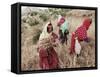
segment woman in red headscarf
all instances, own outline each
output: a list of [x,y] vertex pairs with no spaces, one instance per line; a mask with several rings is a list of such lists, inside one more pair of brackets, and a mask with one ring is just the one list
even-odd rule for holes
[[77,36],[79,43],[80,41],[84,41],[88,42],[89,41],[87,35],[87,31],[89,28],[92,22],[92,19],[88,18],[86,19],[85,19],[80,27],[78,27],[76,31],[72,33],[71,42],[71,47],[70,51],[71,49],[70,54],[71,54],[75,52],[75,39]]
[[54,47],[56,44],[55,45],[56,41],[56,40],[58,37],[53,31],[53,24],[52,26],[51,22],[48,22],[44,28],[40,36],[38,46],[39,56],[40,60],[39,58],[39,64],[41,69],[55,69],[59,67],[58,64],[59,63],[58,56],[54,48]]
[[59,39],[62,44],[64,44],[65,41],[67,45],[67,39],[68,41],[67,36],[69,33],[68,26],[68,22],[64,19],[66,18],[62,17],[60,18],[59,19],[57,25],[59,28],[58,35],[59,33]]

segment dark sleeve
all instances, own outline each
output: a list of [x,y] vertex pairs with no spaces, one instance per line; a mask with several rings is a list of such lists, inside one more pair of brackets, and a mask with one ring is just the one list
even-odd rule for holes
[[85,42],[89,42],[89,38],[87,36],[84,40]]

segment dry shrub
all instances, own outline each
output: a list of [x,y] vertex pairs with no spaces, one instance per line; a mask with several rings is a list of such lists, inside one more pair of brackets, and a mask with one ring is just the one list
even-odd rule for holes
[[[84,42],[81,42],[82,49],[80,55],[78,56],[76,56],[76,54],[71,55],[69,54],[70,50],[69,47],[70,49],[71,37],[71,33],[77,29],[77,27],[79,27],[81,23],[84,19],[84,17],[80,16],[79,17],[75,16],[74,17],[71,13],[70,15],[66,16],[66,20],[68,20],[70,26],[69,28],[69,32],[67,45],[65,44],[63,45],[59,43],[59,44],[55,49],[58,55],[60,68],[68,68],[85,67],[89,67],[93,66],[94,68],[95,64],[95,22],[94,18],[92,18],[93,22],[92,22],[91,26],[88,31],[88,36],[90,40],[88,43]],[[24,23],[22,28],[24,28],[22,34],[22,50],[21,54],[22,52],[21,58],[22,56],[21,61],[22,59],[21,65],[22,70],[36,70],[40,69],[39,64],[39,53],[37,52],[37,48],[36,48],[39,37],[41,32],[44,26],[45,25],[41,26],[43,25],[41,24],[45,24],[48,19],[49,21],[49,16],[46,15],[48,14],[44,14],[38,15],[37,13],[36,17],[35,15],[29,15],[32,16],[24,20],[23,18],[23,23]],[[52,17],[52,21],[51,21],[54,27],[54,31],[56,34],[58,30],[57,29],[57,20],[54,19],[54,17]],[[34,17],[40,21],[42,19],[41,23],[37,23],[34,21]],[[38,16],[40,17],[38,19],[37,15]],[[24,27],[27,26],[27,29]],[[31,25],[30,26],[29,28],[28,26]],[[28,25],[26,25],[27,23]],[[41,30],[39,30],[40,28]]]
[[40,35],[42,31],[38,29],[35,35],[34,37],[33,35],[33,44],[36,44],[39,39]]
[[39,21],[37,19],[29,17],[26,22],[31,26],[35,26],[39,24]]
[[50,17],[46,14],[40,14],[39,18],[40,16],[40,20],[41,18],[44,22],[47,21],[49,18]]

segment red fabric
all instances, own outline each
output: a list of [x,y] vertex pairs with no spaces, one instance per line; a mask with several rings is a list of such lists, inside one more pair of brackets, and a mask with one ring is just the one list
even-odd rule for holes
[[70,54],[71,54],[76,51],[74,50],[75,44],[75,33],[73,31],[71,39],[71,49],[69,50],[71,50]]
[[75,36],[78,37],[78,40],[81,41],[85,39],[86,37],[87,39],[87,30],[85,26],[82,26],[78,28],[75,32]]
[[47,54],[45,49],[43,48],[39,48],[39,56],[40,58],[39,63],[41,68],[44,69],[49,69],[49,66],[47,58],[48,56],[47,55],[49,54]]
[[58,61],[59,63],[57,54],[54,49],[55,48],[51,48],[50,51],[49,56],[48,53],[47,49],[41,48],[39,50],[40,63],[40,67],[43,69],[53,69],[58,67]]
[[[52,47],[47,48],[39,47],[39,55],[40,59],[39,64],[40,64],[40,68],[45,69],[53,69],[58,68],[58,62],[59,64],[58,56],[54,48]],[[54,38],[52,40],[54,43],[56,38],[57,40],[58,36],[54,33],[52,33],[52,37]]]
[[89,27],[92,22],[92,20],[87,18],[87,19],[84,20],[83,25],[84,26],[85,26],[88,31],[88,29]]
[[57,39],[58,37],[53,31],[52,35],[54,39]]
[[75,37],[78,37],[78,40],[81,41],[82,41],[87,38],[87,30],[88,30],[91,23],[91,19],[86,19],[82,22],[84,23],[79,27],[77,29],[73,34],[72,32],[71,43],[71,50],[70,48],[71,52],[70,51],[71,54],[75,52]]

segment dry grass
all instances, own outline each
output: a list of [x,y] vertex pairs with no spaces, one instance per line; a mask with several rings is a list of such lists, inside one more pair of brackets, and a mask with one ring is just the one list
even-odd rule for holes
[[[66,45],[67,44],[61,45],[59,42],[59,44],[55,49],[58,55],[60,63],[59,64],[61,68],[69,68],[84,67],[94,67],[95,65],[95,24],[94,20],[95,22],[93,15],[92,18],[93,22],[89,30],[88,31],[88,36],[90,37],[90,41],[89,43],[83,42],[81,42],[82,50],[81,49],[81,54],[77,57],[75,54],[71,55],[69,54],[70,50],[69,52],[70,44],[71,34],[69,34],[68,39],[68,44]],[[39,33],[36,33],[40,30],[42,31],[43,28],[45,24],[46,23],[49,21],[42,22],[44,21],[40,20],[40,23],[35,26],[30,26],[26,21],[25,19],[23,23],[22,21],[22,43],[21,41],[22,46],[21,51],[22,49],[21,54],[22,52],[21,59],[21,69],[24,70],[37,70],[41,69],[39,67],[39,54],[37,50],[37,42],[33,43],[33,37],[37,35]],[[83,16],[74,16],[70,14],[72,16],[67,15],[66,18],[66,20],[68,20],[70,26],[69,31],[70,33],[74,31],[75,31],[75,30],[80,24],[84,18]],[[54,32],[57,33],[57,28],[56,23],[57,25],[57,19],[52,19],[54,18],[50,19],[54,27]],[[90,12],[91,14],[91,11]]]

